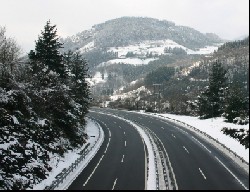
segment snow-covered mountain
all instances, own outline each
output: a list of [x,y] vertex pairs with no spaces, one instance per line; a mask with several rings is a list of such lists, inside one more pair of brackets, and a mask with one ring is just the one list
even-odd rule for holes
[[65,49],[81,49],[86,51],[91,49],[95,47],[96,48],[120,47],[125,46],[132,45],[146,41],[168,40],[168,39],[178,44],[193,50],[218,43],[222,43],[224,41],[215,34],[211,33],[204,34],[192,28],[184,26],[179,26],[172,22],[164,20],[160,20],[151,18],[139,17],[123,17],[107,21],[105,23],[94,25],[90,30],[86,30],[70,37],[62,39]]
[[[61,40],[64,45],[64,51],[71,50],[77,50],[81,52],[88,61],[90,72],[93,78],[89,80],[91,86],[97,85],[114,89],[118,89],[123,86],[144,76],[151,71],[160,66],[172,63],[174,64],[181,57],[183,61],[180,65],[189,65],[189,58],[193,59],[193,55],[206,55],[214,52],[224,41],[215,34],[211,33],[204,34],[192,28],[184,26],[179,26],[174,23],[169,21],[143,17],[122,17],[116,19],[110,20],[100,24],[94,25],[91,29],[83,31],[75,35]],[[170,56],[175,53],[173,58],[168,58],[164,56]],[[191,56],[183,59],[183,54]],[[121,66],[125,64],[133,65],[131,66]]]

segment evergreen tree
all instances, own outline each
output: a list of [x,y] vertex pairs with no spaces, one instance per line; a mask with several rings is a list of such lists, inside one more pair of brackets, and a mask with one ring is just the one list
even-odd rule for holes
[[88,70],[87,66],[87,62],[82,56],[79,52],[76,52],[72,54],[72,62],[70,66],[72,84],[72,88],[71,92],[74,100],[78,103],[82,105],[82,110],[83,114],[86,114],[87,112],[88,107],[89,103],[89,87],[86,81],[85,80],[88,76],[87,72]]
[[[41,67],[44,71],[45,72],[49,74],[50,70],[59,74],[61,78],[62,77],[65,77],[65,71],[64,66],[62,60],[62,56],[59,51],[60,48],[62,48],[62,43],[59,42],[59,38],[57,36],[57,32],[56,25],[51,25],[49,20],[44,27],[44,31],[41,32],[41,36],[39,36],[37,41],[36,42],[35,51],[31,50],[29,54],[29,58],[32,62],[33,66],[32,67],[34,73],[39,72]],[[43,68],[44,66],[48,68]]]
[[[226,98],[226,104],[225,113],[224,115],[228,122],[232,122],[244,124],[249,122],[245,120],[249,118],[249,106],[249,99],[247,90],[241,76],[242,73],[236,72],[233,77],[233,80],[230,85],[229,88],[228,94]],[[238,118],[238,120],[235,119]]]
[[212,65],[209,76],[209,85],[207,90],[201,93],[198,100],[198,113],[200,114],[201,118],[205,118],[218,117],[222,115],[224,111],[225,101],[225,97],[227,85],[227,76],[226,78],[227,71],[225,70],[220,62],[216,61],[216,62],[212,63]]
[[87,112],[86,108],[87,104],[83,105],[79,98],[87,98],[83,93],[87,89],[85,85],[85,76],[80,73],[86,73],[85,66],[80,67],[82,61],[79,56],[79,55],[69,51],[67,54],[61,55],[59,51],[62,45],[58,40],[56,33],[55,25],[51,26],[49,20],[45,26],[41,36],[39,36],[38,41],[36,41],[35,51],[31,50],[29,54],[29,57],[32,70],[33,80],[33,89],[30,90],[31,97],[34,102],[34,108],[40,116],[49,120],[53,130],[59,134],[60,136],[67,137],[72,145],[75,146],[84,142],[82,135],[85,122],[84,117]]

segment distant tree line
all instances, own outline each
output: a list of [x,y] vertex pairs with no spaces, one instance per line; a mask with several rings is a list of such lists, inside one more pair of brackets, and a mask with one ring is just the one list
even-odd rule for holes
[[230,42],[227,42],[223,44],[223,45],[218,48],[218,52],[219,51],[230,48],[230,49],[234,48],[238,48],[244,46],[249,46],[249,36],[247,37],[246,38],[242,40],[238,40]]

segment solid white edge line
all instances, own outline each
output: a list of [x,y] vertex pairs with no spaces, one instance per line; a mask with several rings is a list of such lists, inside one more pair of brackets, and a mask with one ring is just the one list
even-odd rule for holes
[[70,180],[66,180],[60,185],[56,188],[54,189],[57,190],[67,190],[68,188],[78,176],[85,168],[92,159],[96,154],[99,149],[103,143],[104,139],[104,134],[103,130],[100,125],[99,123],[98,123],[94,120],[93,120],[97,125],[100,129],[100,135],[101,133],[100,138],[101,138],[97,143],[95,148],[94,146],[94,148],[98,149],[93,152],[95,153],[89,154],[88,154],[85,160],[88,160],[84,163],[86,164],[79,165],[78,170],[76,172],[72,172],[73,177],[74,178]]
[[215,157],[219,162],[231,175],[243,186],[245,190],[249,190],[236,176],[231,172],[233,171],[228,170],[230,169],[225,166],[227,165],[224,165],[215,155]]
[[117,180],[117,179],[116,177],[116,181],[115,179],[112,189],[113,191],[116,184]]
[[104,156],[103,154],[102,156],[98,163],[90,175],[86,181],[83,185],[83,187],[86,185],[94,173],[97,167],[98,167]]
[[109,140],[105,150],[104,152],[105,154],[107,150],[111,139],[110,137]]
[[206,147],[205,147],[204,143],[203,145],[202,143],[192,136],[193,139],[195,140],[204,148],[210,153],[212,152]]

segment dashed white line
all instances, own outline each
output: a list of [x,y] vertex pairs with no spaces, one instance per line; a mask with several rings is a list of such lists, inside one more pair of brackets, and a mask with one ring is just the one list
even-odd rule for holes
[[90,178],[91,178],[95,171],[97,167],[98,167],[104,156],[103,154],[102,156],[98,163],[90,175],[86,181],[83,185],[83,187],[87,184]]
[[164,127],[160,127],[163,129],[164,129]]
[[112,189],[113,191],[116,184],[117,180],[117,179],[116,177],[116,181],[115,179]]
[[230,168],[227,168],[215,155],[215,157],[219,162],[231,175],[243,186],[245,190],[249,190],[236,176],[228,169]]
[[109,132],[109,137],[111,137],[111,133],[109,129],[108,128]]
[[212,152],[200,142],[195,138],[193,136],[191,137],[195,140],[204,148],[210,153]]
[[104,152],[105,154],[107,150],[111,139],[110,137],[106,148]]
[[126,135],[125,131],[124,134],[125,135]]
[[183,146],[184,150],[188,153],[190,152],[185,148],[187,147]]
[[205,180],[206,180],[206,177],[200,168],[199,169],[199,170]]
[[172,126],[178,129],[182,132],[188,135],[189,135],[189,133],[183,130],[176,126]]
[[125,142],[125,148],[126,146],[126,140]]
[[121,161],[122,163],[124,160],[124,154]]
[[176,138],[175,135],[172,134],[172,137]]

